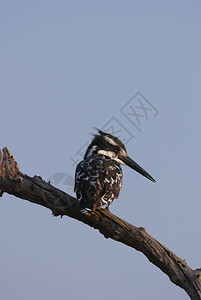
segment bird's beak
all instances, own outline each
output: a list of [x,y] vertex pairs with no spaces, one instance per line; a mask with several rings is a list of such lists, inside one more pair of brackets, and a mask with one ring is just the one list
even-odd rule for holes
[[129,157],[127,156],[122,155],[118,155],[118,158],[125,164],[139,173],[153,182],[155,182],[155,181],[144,169]]

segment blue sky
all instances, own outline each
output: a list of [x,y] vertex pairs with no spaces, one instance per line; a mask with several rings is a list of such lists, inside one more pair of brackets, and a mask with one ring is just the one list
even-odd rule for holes
[[[123,191],[118,200],[111,205],[110,210],[117,215],[135,225],[145,227],[148,232],[182,258],[193,268],[200,268],[201,243],[199,239],[201,223],[200,214],[201,207],[200,194],[200,133],[201,89],[200,85],[201,71],[201,18],[201,1],[195,1],[60,1],[11,1],[2,1],[0,16],[1,46],[1,119],[1,148],[7,146],[16,159],[22,172],[31,175],[39,175],[46,179],[57,179],[56,185],[65,190],[74,174],[71,157],[81,160],[77,152],[90,140],[93,127],[119,126],[123,138],[132,137],[126,145],[129,155],[146,169],[157,180],[155,185],[124,166]],[[71,299],[101,299],[107,295],[108,299],[183,299],[189,299],[185,292],[172,284],[166,276],[140,253],[114,241],[105,239],[96,231],[79,222],[69,218],[53,218],[47,209],[5,194],[0,201],[1,263],[0,288],[3,300],[18,299],[51,299],[67,297]],[[137,119],[129,113],[131,108],[139,105],[140,101],[149,107],[147,119],[141,110],[139,129],[135,126]],[[121,113],[124,106],[128,108],[126,115]]]

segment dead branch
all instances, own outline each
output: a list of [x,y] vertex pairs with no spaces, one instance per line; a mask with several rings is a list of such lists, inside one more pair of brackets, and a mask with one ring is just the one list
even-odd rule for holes
[[166,247],[148,234],[144,228],[135,226],[114,215],[109,211],[98,209],[89,216],[81,214],[79,211],[79,203],[76,198],[69,195],[46,182],[42,178],[38,176],[31,177],[20,172],[19,168],[14,158],[10,153],[7,148],[3,148],[0,152],[0,196],[2,196],[4,192],[29,201],[33,203],[39,204],[51,210],[54,216],[63,216],[65,215],[76,219],[96,229],[107,238],[110,238],[125,244],[141,252],[155,265],[168,275],[171,281],[178,286],[182,288],[187,292],[191,299],[196,300],[201,299],[201,269],[194,270],[189,267],[186,262],[177,256]]

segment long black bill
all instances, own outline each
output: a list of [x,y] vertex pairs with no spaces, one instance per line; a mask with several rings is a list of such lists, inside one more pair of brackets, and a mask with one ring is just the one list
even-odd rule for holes
[[127,156],[120,155],[118,156],[121,161],[125,163],[125,164],[139,173],[153,182],[155,182],[155,181],[144,169],[129,157]]

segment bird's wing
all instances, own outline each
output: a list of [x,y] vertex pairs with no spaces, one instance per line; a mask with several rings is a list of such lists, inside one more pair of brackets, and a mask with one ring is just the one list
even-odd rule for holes
[[82,202],[83,206],[88,205],[93,206],[96,202],[96,207],[102,206],[106,206],[110,205],[113,200],[117,198],[121,189],[122,181],[122,171],[120,166],[111,160],[105,159],[101,157],[91,159],[82,161],[76,168],[75,185],[75,190],[78,200]]
[[104,179],[105,175],[104,164],[102,160],[97,158],[97,159],[93,158],[93,159],[84,160],[79,163],[76,169],[75,176],[75,184],[74,189],[77,195],[78,200],[83,201],[83,200],[96,202],[98,198],[99,198],[103,195],[104,191]]

